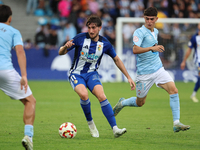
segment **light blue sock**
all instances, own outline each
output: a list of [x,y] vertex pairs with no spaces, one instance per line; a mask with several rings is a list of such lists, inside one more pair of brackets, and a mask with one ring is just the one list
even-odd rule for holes
[[85,100],[80,99],[80,103],[83,111],[85,115],[87,121],[91,121],[92,120],[91,109],[90,104],[91,106],[90,100],[89,99]]
[[24,130],[24,135],[28,135],[29,137],[33,137],[33,125],[25,125]]
[[174,94],[170,95],[170,105],[172,112],[173,117],[173,121],[181,119],[180,118],[180,111],[179,96],[177,92],[176,94]]
[[116,120],[114,114],[114,113],[110,104],[108,100],[107,99],[105,100],[101,102],[100,101],[102,111],[104,115],[107,119],[112,129],[114,125],[115,127],[116,125]]
[[136,102],[136,97],[132,97],[127,99],[126,99],[122,101],[122,105],[125,106],[139,107],[138,106]]

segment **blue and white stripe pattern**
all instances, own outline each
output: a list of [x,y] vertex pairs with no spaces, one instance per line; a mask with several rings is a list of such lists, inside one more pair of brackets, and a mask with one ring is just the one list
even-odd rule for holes
[[99,41],[96,42],[91,40],[88,33],[81,33],[79,34],[73,38],[73,43],[76,44],[72,46],[68,51],[75,49],[74,59],[73,62],[70,72],[71,75],[71,73],[80,74],[78,75],[95,71],[97,71],[101,61],[101,59],[104,53],[108,54],[111,58],[114,58],[116,55],[116,53],[114,49],[110,43],[107,39],[101,36],[99,37]]
[[195,35],[194,34],[188,44],[188,47],[192,49],[194,49],[194,53],[193,57],[194,59],[194,63],[198,66],[196,67],[200,67],[200,35],[196,34]]

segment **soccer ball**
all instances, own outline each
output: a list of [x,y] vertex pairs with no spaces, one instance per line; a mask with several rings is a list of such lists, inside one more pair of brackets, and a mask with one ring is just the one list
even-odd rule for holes
[[67,122],[66,122],[62,124],[61,125],[59,128],[59,134],[62,138],[66,138],[70,139],[75,137],[77,133],[77,131],[76,127],[73,123]]

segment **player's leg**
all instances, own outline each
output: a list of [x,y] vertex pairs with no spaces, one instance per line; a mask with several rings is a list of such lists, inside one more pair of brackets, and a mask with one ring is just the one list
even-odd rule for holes
[[198,78],[198,79],[196,83],[195,82],[195,86],[193,92],[191,96],[191,99],[194,101],[192,102],[196,102],[200,101],[196,98],[196,94],[200,86],[200,72]]
[[72,74],[69,79],[70,81],[70,83],[75,92],[79,95],[80,99],[80,104],[86,118],[90,131],[91,135],[94,137],[99,137],[99,133],[96,127],[92,117],[91,108],[91,104],[88,96],[88,92],[87,90],[85,81],[83,77],[79,75]]
[[[4,93],[12,98],[17,100],[24,99],[22,102],[24,101],[25,104],[25,99],[28,98],[27,101],[29,101],[32,103],[32,107],[29,107],[25,106],[24,115],[25,130],[24,132],[25,136],[22,140],[22,143],[26,149],[31,150],[33,149],[32,137],[30,137],[28,136],[29,135],[33,135],[33,124],[35,116],[35,100],[32,95],[32,93],[29,87],[28,86],[26,94],[25,91],[21,89],[20,81],[21,79],[20,75],[13,69],[14,70],[4,70],[0,71],[0,88]],[[26,126],[26,125],[30,125],[29,128],[29,130]],[[26,114],[27,110],[29,111],[31,111]],[[25,116],[28,115],[29,117]],[[31,110],[28,110],[29,109]],[[28,131],[28,134],[27,134]]]
[[[115,116],[123,109],[123,107],[127,106],[134,107],[140,107],[144,105],[146,100],[147,94],[149,90],[152,86],[154,84],[154,80],[149,80],[149,79],[152,76],[153,79],[154,75],[148,75],[148,77],[145,75],[138,75],[136,79],[136,91],[137,97],[132,97],[127,99],[121,98],[120,98],[117,104],[113,107],[113,111]],[[144,79],[148,79],[148,80],[146,80]]]
[[96,96],[100,103],[101,107],[103,113],[110,125],[113,130],[113,133],[116,138],[122,135],[126,132],[126,129],[125,128],[121,129],[120,130],[117,126],[115,117],[111,106],[104,93],[104,91],[102,85],[95,85],[92,91],[92,93]]
[[157,77],[156,81],[156,85],[164,89],[169,93],[170,97],[170,106],[172,111],[173,121],[174,127],[173,128],[174,132],[179,132],[181,129],[182,131],[190,129],[190,126],[188,125],[184,125],[179,121],[180,119],[180,105],[179,100],[178,89],[177,89],[173,80],[167,71],[163,70]]
[[116,124],[116,121],[113,113],[112,108],[110,104],[105,95],[102,84],[101,84],[99,76],[97,72],[91,72],[93,73],[89,73],[87,77],[87,86],[92,93],[96,96],[100,103],[101,107],[103,113],[110,125],[113,130],[114,135],[115,137],[119,137],[120,136],[126,132],[126,130],[125,128],[121,129],[118,128]]
[[25,148],[29,150],[32,150],[33,148],[33,142],[32,137],[33,139],[33,127],[35,116],[35,111],[36,99],[32,96],[34,95],[31,95],[23,99],[21,99],[21,101],[24,105],[25,106],[24,109],[24,113],[23,117],[24,123],[25,124],[24,131],[25,136],[22,140],[22,143]]

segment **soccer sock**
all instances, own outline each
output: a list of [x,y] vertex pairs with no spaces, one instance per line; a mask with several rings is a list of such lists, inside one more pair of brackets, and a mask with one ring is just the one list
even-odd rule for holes
[[30,137],[29,139],[30,139],[32,143],[33,131],[33,125],[25,125],[24,130],[24,135],[26,135]]
[[89,121],[88,120],[88,125],[91,129],[95,129],[95,125],[93,120]]
[[91,109],[90,104],[91,104],[89,99],[85,100],[87,101],[80,99],[80,103],[83,111],[87,120],[87,121],[91,121],[92,120]]
[[122,105],[125,106],[139,107],[138,106],[136,102],[136,97],[132,97],[127,99],[126,99],[122,101]]
[[198,77],[198,79],[195,85],[193,94],[191,95],[194,96],[195,96],[197,91],[198,91],[198,90],[200,86],[200,77]]
[[112,129],[115,125],[116,127],[116,120],[111,106],[108,100],[107,99],[105,100],[101,102],[100,101],[102,111],[104,115],[107,119]]
[[170,105],[172,112],[173,117],[173,121],[179,120],[180,118],[180,111],[179,96],[177,92],[176,94],[174,94],[170,95]]

